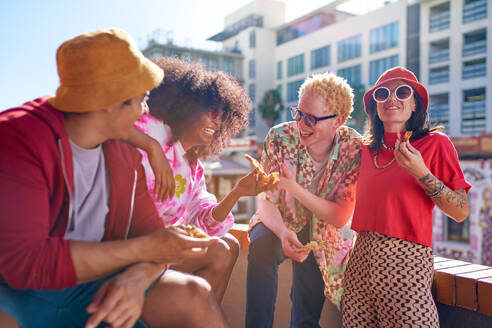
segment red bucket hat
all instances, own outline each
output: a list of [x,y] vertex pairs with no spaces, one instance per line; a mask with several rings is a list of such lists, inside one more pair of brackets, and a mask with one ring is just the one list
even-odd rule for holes
[[373,88],[367,91],[364,95],[365,112],[368,113],[368,109],[370,105],[373,100],[372,95],[375,89],[382,85],[384,83],[395,80],[400,80],[404,81],[409,84],[420,97],[421,98],[423,107],[427,112],[429,100],[428,94],[426,89],[423,85],[419,83],[415,75],[410,71],[405,68],[399,66],[389,69],[383,73],[377,81]]

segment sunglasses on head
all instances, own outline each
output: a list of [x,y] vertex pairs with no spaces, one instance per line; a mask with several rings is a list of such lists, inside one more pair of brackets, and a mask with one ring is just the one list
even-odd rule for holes
[[[408,85],[404,84],[399,86],[393,91],[397,99],[401,101],[405,101],[411,98],[413,94],[413,88]],[[388,100],[389,97],[391,93],[390,89],[386,87],[382,86],[380,87],[379,87],[374,90],[372,95],[374,100],[378,103],[383,103]]]
[[304,124],[310,128],[314,128],[318,121],[329,119],[336,117],[338,115],[331,115],[322,117],[318,117],[308,114],[301,112],[297,106],[293,106],[295,107],[291,107],[291,112],[292,118],[298,122],[302,120],[304,120]]

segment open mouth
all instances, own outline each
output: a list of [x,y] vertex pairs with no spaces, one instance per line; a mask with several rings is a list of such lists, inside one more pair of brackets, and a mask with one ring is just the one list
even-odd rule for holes
[[384,109],[387,110],[393,111],[401,109],[399,107],[395,105],[390,105],[392,106],[388,106]]
[[300,130],[299,132],[302,137],[307,137],[311,136],[314,132],[308,132]]
[[216,131],[210,128],[206,128],[202,131],[206,132],[204,133],[208,135],[213,135],[215,132]]

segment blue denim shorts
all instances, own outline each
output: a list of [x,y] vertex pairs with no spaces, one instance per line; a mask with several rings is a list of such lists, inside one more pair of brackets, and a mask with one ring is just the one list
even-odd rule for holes
[[[59,290],[23,290],[13,289],[4,283],[0,283],[0,310],[8,313],[15,318],[22,328],[45,328],[84,327],[86,322],[90,316],[85,310],[90,303],[94,295],[103,283],[115,276],[117,273],[111,275],[101,279],[80,285]],[[148,328],[142,320],[138,320],[134,327],[137,328]],[[157,279],[149,288],[146,292],[145,297],[148,294],[157,281]],[[104,327],[108,324],[101,324],[97,327]]]

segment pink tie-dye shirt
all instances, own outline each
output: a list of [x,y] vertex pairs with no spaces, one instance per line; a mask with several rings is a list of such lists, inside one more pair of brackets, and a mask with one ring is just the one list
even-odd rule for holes
[[157,208],[158,212],[166,225],[190,224],[198,227],[211,236],[222,236],[229,231],[233,224],[234,219],[230,212],[223,222],[216,221],[212,216],[212,210],[218,204],[215,196],[207,191],[205,182],[203,166],[199,160],[195,165],[191,166],[185,157],[185,151],[179,141],[171,146],[167,145],[172,135],[170,127],[150,115],[144,115],[136,125],[136,127],[158,141],[161,145],[165,155],[168,160],[173,171],[176,187],[174,197],[163,202],[158,202],[153,194],[155,183],[155,177],[150,165],[146,152],[140,151],[143,157],[142,162],[146,175],[148,189],[151,194]]

